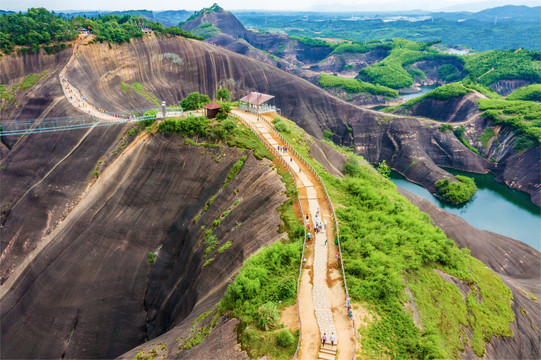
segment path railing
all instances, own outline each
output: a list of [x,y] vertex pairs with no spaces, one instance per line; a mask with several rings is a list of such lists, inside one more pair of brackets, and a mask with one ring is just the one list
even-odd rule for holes
[[[273,124],[265,118],[261,117],[262,121],[266,122],[271,128],[273,132],[281,138],[284,143],[288,144],[288,152],[291,148],[291,150],[310,170],[315,176],[321,185],[325,193],[326,197],[331,209],[333,217],[336,230],[336,235],[340,257],[340,261],[346,295],[349,298],[349,294],[347,286],[345,272],[343,264],[343,259],[339,235],[338,222],[335,211],[330,198],[327,190],[320,176],[310,163],[308,163],[300,153],[296,151],[282,135],[275,129]],[[352,359],[356,358],[355,357],[355,352],[357,341],[357,334],[356,327],[355,318],[353,318],[354,342],[354,346]]]
[[[279,153],[268,141],[259,134],[258,130],[254,128],[252,122],[242,117],[242,115],[236,114],[239,118],[259,139],[270,151],[274,155],[287,167],[293,178],[296,186],[297,194],[299,194],[299,186],[298,181],[293,169],[290,165]],[[300,261],[299,271],[299,275],[297,281],[297,299],[299,298],[300,284],[304,262],[306,242],[306,228],[304,225],[304,220],[305,216],[303,210],[301,200],[299,195],[297,195],[298,200],[302,218],[302,222],[304,230],[304,235],[302,255]],[[293,360],[297,359],[302,337],[302,325],[300,313],[300,306],[299,301],[297,301],[298,319],[300,328],[299,333],[299,337],[296,351],[293,357]]]
[[82,129],[100,126],[116,125],[136,122],[155,118],[155,115],[149,115],[126,117],[119,117],[114,119],[108,120],[99,119],[94,116],[88,115],[58,118],[35,119],[25,120],[0,120],[0,137],[12,135],[27,135],[37,133],[43,133],[59,131]]

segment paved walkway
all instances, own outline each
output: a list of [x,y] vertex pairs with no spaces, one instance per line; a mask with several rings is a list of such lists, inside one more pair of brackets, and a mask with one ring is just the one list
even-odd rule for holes
[[[296,156],[289,153],[281,152],[282,159],[289,163],[295,174],[306,190],[306,198],[309,210],[305,209],[305,215],[309,215],[309,222],[312,241],[314,241],[313,276],[312,299],[315,310],[315,315],[321,338],[325,332],[327,336],[327,343],[330,343],[331,334],[334,333],[335,339],[335,347],[338,343],[338,337],[331,307],[330,289],[327,280],[328,247],[326,243],[328,233],[324,230],[316,234],[314,230],[316,219],[316,213],[319,222],[326,220],[328,226],[332,227],[332,217],[328,210],[328,206],[321,207],[318,201],[318,195],[316,187],[309,178],[304,164],[305,171],[301,171],[300,160]],[[246,120],[250,121],[260,134],[271,145],[278,151],[278,146],[289,146],[277,137],[272,135],[268,127],[263,120],[258,121],[254,115],[238,111],[233,111],[234,115],[241,117]],[[305,338],[301,339],[301,349]],[[334,239],[328,239],[330,242]]]

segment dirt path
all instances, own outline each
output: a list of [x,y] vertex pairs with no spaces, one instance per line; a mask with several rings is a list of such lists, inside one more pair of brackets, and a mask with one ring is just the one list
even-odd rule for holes
[[[314,359],[318,357],[321,343],[321,337],[325,332],[329,343],[331,333],[335,334],[338,345],[338,359],[351,359],[354,351],[354,335],[353,324],[347,317],[345,305],[345,292],[342,285],[341,274],[338,269],[336,256],[337,248],[334,244],[334,235],[332,213],[323,188],[316,177],[304,163],[294,154],[290,152],[280,154],[289,163],[298,180],[299,194],[302,206],[310,224],[311,235],[312,239],[307,245],[305,256],[306,260],[302,276],[298,300],[300,311],[302,340],[298,359]],[[233,114],[250,122],[263,138],[275,149],[279,146],[289,146],[277,134],[270,124],[273,116],[268,117],[265,121],[258,121],[256,115],[234,110]],[[326,229],[316,234],[313,229],[316,220],[322,223],[326,222]]]

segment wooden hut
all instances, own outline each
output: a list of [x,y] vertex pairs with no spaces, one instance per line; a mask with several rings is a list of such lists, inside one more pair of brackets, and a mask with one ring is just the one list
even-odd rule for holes
[[208,119],[212,119],[215,118],[218,112],[221,107],[219,104],[213,102],[208,104],[203,106],[203,107],[205,110],[206,115]]

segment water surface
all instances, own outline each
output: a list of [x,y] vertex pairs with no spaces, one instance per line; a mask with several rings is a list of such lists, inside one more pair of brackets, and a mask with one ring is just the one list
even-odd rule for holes
[[405,99],[406,101],[409,100],[419,97],[431,91],[439,86],[440,85],[435,84],[433,85],[420,86],[421,90],[419,92],[407,94],[400,94],[399,96]]
[[471,225],[479,229],[493,232],[519,240],[541,251],[541,209],[532,203],[528,194],[510,188],[500,183],[496,182],[492,174],[477,174],[461,172],[456,170],[445,169],[456,175],[464,175],[474,178],[478,189],[476,194],[471,201],[460,207],[449,205],[440,201],[420,185],[414,184],[398,173],[393,171],[391,175],[391,181],[397,185],[428,200],[449,212],[461,217]]

